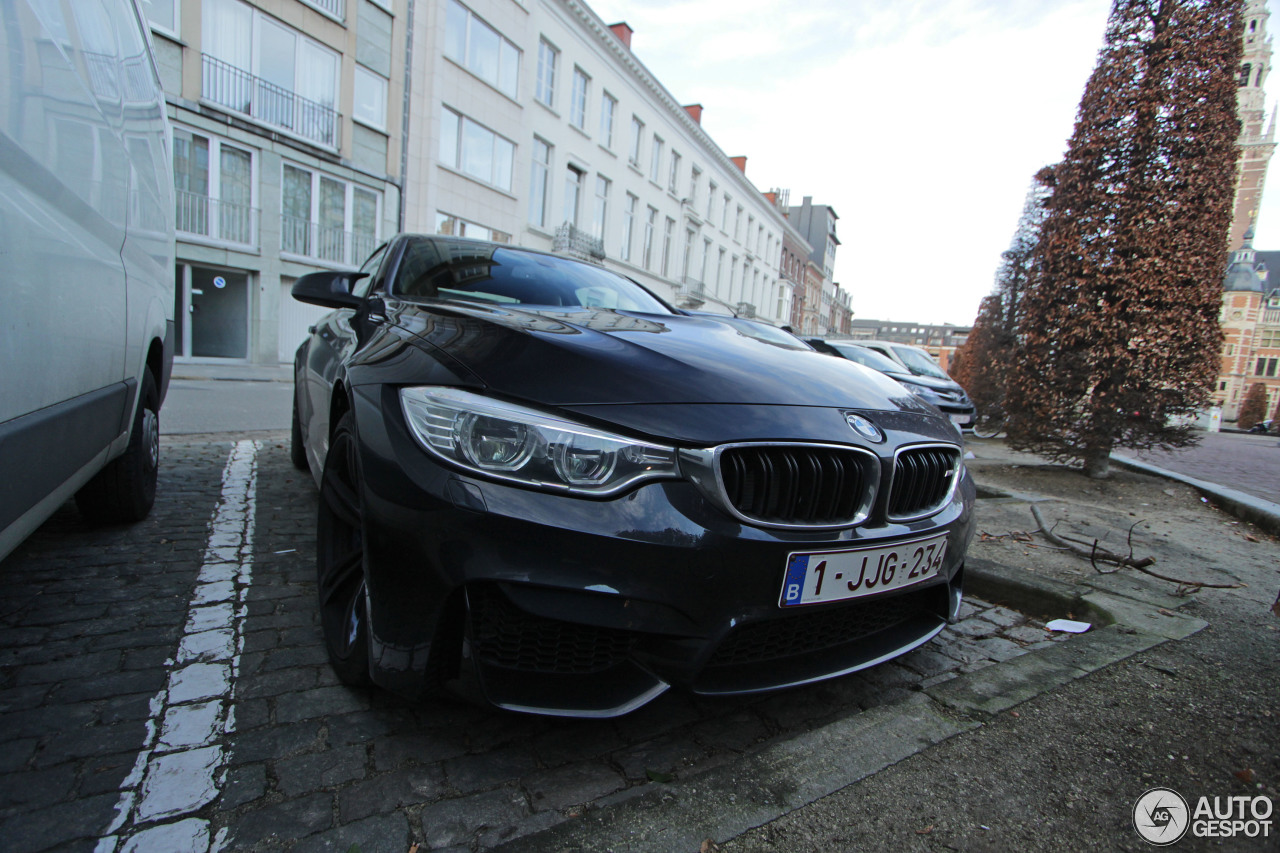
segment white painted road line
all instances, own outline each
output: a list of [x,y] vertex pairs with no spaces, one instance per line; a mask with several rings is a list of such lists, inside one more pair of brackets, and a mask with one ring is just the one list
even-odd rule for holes
[[204,558],[189,607],[183,635],[175,658],[166,664],[171,668],[166,685],[152,700],[144,741],[132,771],[122,784],[116,816],[99,841],[94,853],[206,853],[224,840],[225,831],[212,838],[208,821],[191,815],[216,797],[225,778],[226,738],[235,730],[232,709],[233,690],[242,650],[253,554],[258,442],[240,440],[233,449],[223,472],[221,497],[212,518]]

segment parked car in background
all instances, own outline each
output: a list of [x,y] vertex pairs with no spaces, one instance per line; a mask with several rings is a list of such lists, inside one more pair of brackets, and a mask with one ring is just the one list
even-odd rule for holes
[[679,312],[634,282],[599,266],[503,244],[403,234],[378,249],[360,271],[311,273],[294,283],[294,298],[333,308],[296,352],[293,460],[320,488],[317,557],[320,620],[332,667],[348,685],[377,684],[417,698],[448,688],[509,710],[606,718],[634,710],[675,684],[700,695],[753,694],[853,672],[911,650],[937,634],[960,607],[965,550],[973,533],[973,489],[954,425],[894,381],[812,350],[782,332]]
[[0,242],[3,246],[0,325],[0,364],[4,364],[0,420],[0,557],[5,556],[73,494],[86,517],[104,521],[135,521],[149,513],[155,494],[159,449],[158,414],[165,395],[172,358],[174,298],[174,209],[169,130],[158,73],[150,53],[148,33],[132,0],[78,0],[74,4],[37,0],[0,0],[4,105],[0,112]]
[[821,351],[851,360],[890,376],[916,395],[949,416],[953,423],[963,428],[970,428],[974,422],[975,407],[962,387],[952,379],[921,349],[906,345],[864,341],[812,339],[808,342]]

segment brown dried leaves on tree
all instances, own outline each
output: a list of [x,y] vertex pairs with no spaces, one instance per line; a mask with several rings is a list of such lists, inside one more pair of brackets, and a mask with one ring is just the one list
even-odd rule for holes
[[1265,383],[1252,383],[1248,389],[1241,405],[1237,420],[1237,426],[1241,429],[1249,429],[1260,421],[1265,419],[1267,398],[1267,389]]
[[1088,474],[1105,477],[1112,448],[1182,447],[1193,440],[1190,429],[1170,419],[1208,407],[1221,341],[1218,316],[1233,200],[1239,125],[1235,110],[1236,69],[1241,55],[1241,2],[1234,0],[1115,0],[1097,67],[1086,86],[1067,156],[1054,170],[1055,186],[1035,254],[1036,282],[1021,298],[1017,355],[1008,374],[1007,425],[1012,445],[1063,461],[1082,461]]

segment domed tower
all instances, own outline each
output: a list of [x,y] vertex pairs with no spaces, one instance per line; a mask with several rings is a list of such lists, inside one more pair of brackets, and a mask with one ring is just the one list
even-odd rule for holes
[[1243,52],[1238,78],[1237,103],[1238,116],[1241,122],[1241,132],[1238,140],[1240,165],[1233,218],[1228,247],[1233,251],[1243,244],[1245,231],[1256,221],[1268,165],[1275,148],[1275,112],[1267,121],[1264,82],[1271,68],[1272,48],[1268,30],[1269,12],[1267,0],[1247,0],[1244,13],[1245,30]]

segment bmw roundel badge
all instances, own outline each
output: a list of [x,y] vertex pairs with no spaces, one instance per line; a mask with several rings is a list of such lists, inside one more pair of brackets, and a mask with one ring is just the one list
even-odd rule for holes
[[851,428],[860,435],[875,443],[883,442],[885,439],[885,435],[880,429],[867,419],[859,414],[849,413],[846,416],[846,421]]

